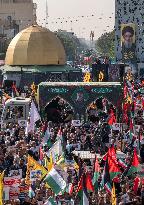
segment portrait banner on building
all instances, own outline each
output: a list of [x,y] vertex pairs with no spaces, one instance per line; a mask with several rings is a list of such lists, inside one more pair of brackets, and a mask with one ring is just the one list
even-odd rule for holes
[[121,39],[122,55],[122,62],[125,63],[132,62],[130,63],[135,63],[136,61],[136,57],[135,53],[136,47],[136,41],[135,28],[135,24],[131,23],[127,24],[121,24]]
[[119,82],[120,80],[120,76],[121,78],[120,73],[120,66],[116,64],[113,64],[109,66],[108,75],[109,82]]

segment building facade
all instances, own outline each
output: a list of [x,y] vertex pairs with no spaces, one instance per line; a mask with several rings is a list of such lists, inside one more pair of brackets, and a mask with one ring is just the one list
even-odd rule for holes
[[4,51],[5,51],[5,47],[6,41],[10,41],[16,34],[30,25],[32,25],[35,19],[36,13],[36,4],[33,3],[33,0],[0,0],[0,53]]
[[139,69],[144,68],[143,63],[144,65],[144,1],[142,0],[115,0],[115,32],[116,30],[115,41],[116,61],[119,63],[130,63],[135,64],[137,65]]

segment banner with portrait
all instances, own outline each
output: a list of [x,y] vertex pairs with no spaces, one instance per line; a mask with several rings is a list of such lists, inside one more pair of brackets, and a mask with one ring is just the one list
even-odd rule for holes
[[122,62],[125,63],[129,62],[134,63],[136,62],[136,54],[135,56],[136,43],[135,26],[135,24],[131,23],[127,24],[121,24],[121,39],[122,55]]

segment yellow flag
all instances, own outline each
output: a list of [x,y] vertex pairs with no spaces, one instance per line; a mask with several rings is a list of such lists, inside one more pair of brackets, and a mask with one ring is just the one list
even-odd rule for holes
[[35,91],[36,87],[34,81],[31,86],[32,91]]
[[102,82],[104,78],[104,73],[101,71],[100,70],[99,77],[99,82]]
[[91,80],[91,74],[87,72],[86,74],[85,72],[84,78],[84,82],[90,82]]
[[0,175],[0,205],[3,205],[3,187],[4,187],[3,183],[4,175],[4,170]]
[[113,182],[112,195],[111,194],[112,199],[112,205],[116,205],[116,199],[115,186]]
[[79,167],[77,163],[75,161],[74,163],[74,167],[77,172],[79,169]]
[[62,155],[58,161],[56,162],[57,166],[58,164],[60,168],[61,167],[63,169],[68,166],[65,164],[65,159],[63,155]]
[[49,162],[47,156],[45,156],[44,159],[44,167],[48,169],[48,164]]
[[47,173],[47,170],[42,166],[35,160],[29,155],[28,156],[27,167],[26,180],[26,184],[30,184],[30,172],[33,170],[41,170],[42,174],[41,179],[45,177]]
[[133,104],[132,103],[132,98],[129,96],[127,96],[127,103]]
[[53,164],[52,152],[50,155],[50,161],[48,163],[48,171],[50,171],[53,167],[54,162]]

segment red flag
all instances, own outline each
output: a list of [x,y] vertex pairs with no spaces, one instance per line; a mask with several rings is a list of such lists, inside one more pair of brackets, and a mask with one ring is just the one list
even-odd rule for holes
[[12,89],[14,93],[15,91],[16,96],[19,96],[18,89],[17,91],[16,85],[13,81]]
[[138,167],[140,163],[139,164],[139,160],[138,157],[137,152],[135,147],[134,150],[133,159],[132,166]]
[[124,98],[128,97],[127,96],[128,90],[126,83],[124,85]]
[[96,157],[95,159],[94,172],[100,172],[100,167],[97,156]]
[[106,161],[107,159],[107,157],[108,153],[106,153],[102,158],[103,161]]
[[42,147],[40,147],[39,150],[39,157],[41,161],[42,161],[44,157],[44,153],[42,149]]
[[78,187],[76,192],[77,192],[81,191],[84,187],[85,185],[85,189],[88,191],[86,192],[93,192],[94,190],[94,186],[93,186],[91,177],[89,173],[87,171],[86,175],[84,172],[82,175],[78,184]]
[[90,174],[87,172],[86,175],[86,188],[88,192],[94,192],[94,187],[92,183],[92,179]]
[[109,170],[110,178],[112,179],[116,176],[121,173],[121,171],[119,167],[117,159],[115,150],[113,146],[109,148],[108,153],[108,160]]
[[137,153],[136,148],[134,148],[133,157],[131,166],[129,170],[128,171],[127,175],[131,175],[133,173],[137,172],[139,169],[139,165],[140,165]]
[[140,182],[140,178],[138,177],[137,176],[134,180],[133,185],[133,189],[135,193],[136,195],[139,187]]
[[108,124],[111,126],[114,124],[112,123],[116,123],[116,118],[113,110],[111,109],[110,115],[108,120]]
[[62,131],[60,126],[57,136],[60,138],[62,138]]
[[127,112],[128,110],[128,105],[129,104],[125,103],[123,105],[123,111]]

